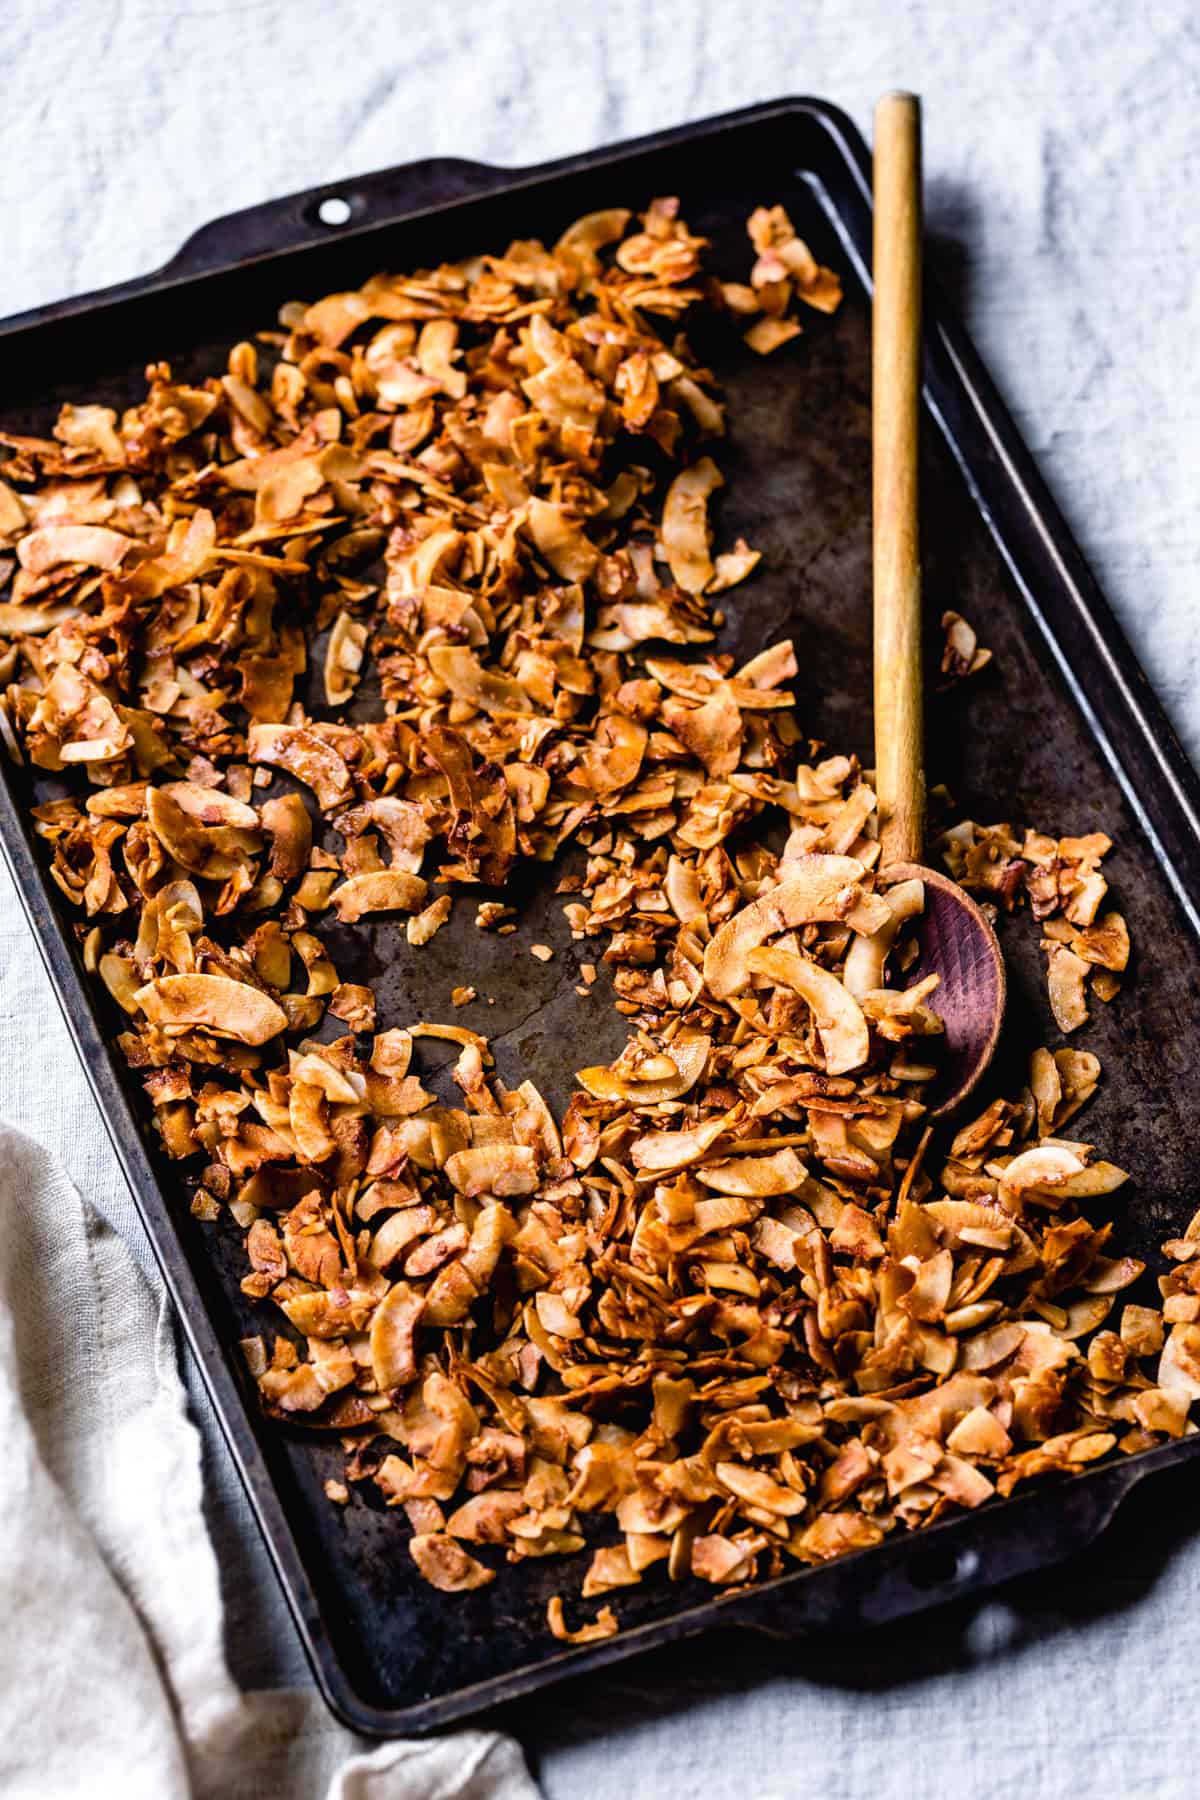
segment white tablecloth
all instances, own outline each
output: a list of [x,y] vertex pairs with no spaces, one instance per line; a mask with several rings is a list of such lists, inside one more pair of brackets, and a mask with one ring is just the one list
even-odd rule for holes
[[[120,278],[162,262],[188,233],[214,215],[319,181],[436,153],[523,164],[790,91],[826,95],[867,126],[876,93],[903,84],[925,96],[928,223],[939,265],[1189,749],[1200,755],[1200,639],[1189,619],[1200,544],[1195,497],[1200,389],[1197,306],[1200,32],[1190,0],[1133,9],[1119,0],[967,0],[682,0],[564,7],[560,0],[453,0],[437,8],[351,0],[10,0],[0,13],[1,314]],[[1200,1650],[1200,1547],[1187,1526],[1200,1486],[1184,1474],[1137,1503],[1114,1548],[1000,1603],[804,1655],[738,1643],[701,1647],[517,1709],[511,1717],[553,1799],[636,1800],[700,1791],[711,1800],[771,1800],[775,1796],[1067,1796],[1097,1785],[1167,1800],[1193,1791],[1190,1693]],[[5,877],[0,874],[0,1110],[59,1154],[82,1193],[112,1220],[147,1267],[150,1257]],[[305,1669],[218,1437],[197,1392],[208,1463],[211,1522],[225,1576],[234,1673],[250,1683],[304,1680]]]

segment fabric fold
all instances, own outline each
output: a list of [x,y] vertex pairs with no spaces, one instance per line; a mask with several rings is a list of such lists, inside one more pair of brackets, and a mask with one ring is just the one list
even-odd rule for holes
[[15,1129],[0,1123],[0,1490],[0,1588],[6,1623],[0,1646],[0,1789],[10,1800],[121,1796],[122,1800],[538,1800],[518,1745],[495,1733],[469,1731],[427,1741],[369,1745],[332,1721],[313,1692],[240,1693],[225,1666],[219,1570],[204,1520],[200,1443],[177,1369],[171,1323],[121,1238],[84,1203],[53,1158]]

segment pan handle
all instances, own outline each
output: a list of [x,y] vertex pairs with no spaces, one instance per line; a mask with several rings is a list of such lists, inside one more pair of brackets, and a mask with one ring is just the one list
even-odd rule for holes
[[[154,271],[105,288],[0,319],[0,344],[37,327],[58,325],[97,308],[151,295],[210,273],[278,254],[325,244],[340,235],[350,240],[357,232],[461,200],[478,197],[522,179],[526,171],[494,167],[454,158],[435,158],[352,178],[256,205],[211,221],[195,232],[168,262]],[[569,159],[536,172],[540,175],[570,166]]]
[[332,183],[266,202],[214,219],[195,232],[158,274],[172,278],[193,277],[219,267],[285,251],[299,250],[405,215],[486,194],[494,188],[510,183],[519,172],[454,158],[432,158]]
[[949,1600],[970,1597],[1015,1578],[1052,1567],[1086,1548],[1107,1528],[1120,1504],[1143,1477],[1178,1457],[1185,1444],[1200,1446],[1200,1432],[1193,1438],[1032,1491],[1020,1498],[998,1503],[915,1534],[898,1532],[871,1550],[820,1565],[817,1570],[734,1596],[721,1603],[722,1620],[781,1638],[801,1638],[817,1632],[851,1632],[912,1615]]

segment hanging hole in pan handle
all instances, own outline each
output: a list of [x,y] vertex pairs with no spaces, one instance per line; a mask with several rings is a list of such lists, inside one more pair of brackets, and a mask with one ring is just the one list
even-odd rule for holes
[[912,1586],[924,1592],[939,1588],[949,1589],[972,1580],[979,1573],[980,1557],[975,1549],[937,1546],[917,1551],[907,1564],[907,1575]]
[[362,216],[365,211],[365,202],[362,196],[343,192],[335,192],[313,199],[304,209],[304,216],[310,223],[317,223],[334,232],[347,226]]

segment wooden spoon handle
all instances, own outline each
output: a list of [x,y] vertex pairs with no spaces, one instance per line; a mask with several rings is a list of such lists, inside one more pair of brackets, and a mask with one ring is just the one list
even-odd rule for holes
[[918,526],[918,446],[921,333],[921,127],[919,99],[905,92],[883,96],[875,109],[872,391],[873,395],[874,691],[876,771],[883,864],[922,860],[925,823],[920,564]]

